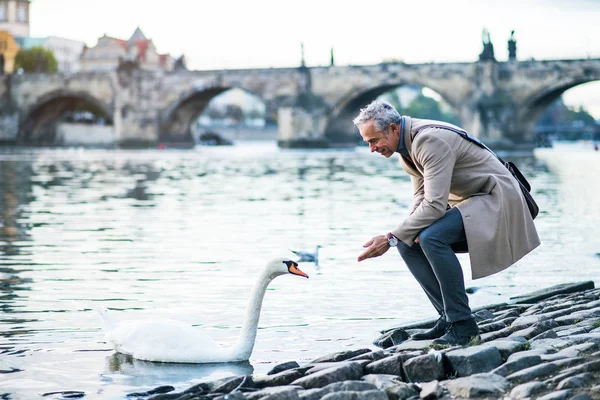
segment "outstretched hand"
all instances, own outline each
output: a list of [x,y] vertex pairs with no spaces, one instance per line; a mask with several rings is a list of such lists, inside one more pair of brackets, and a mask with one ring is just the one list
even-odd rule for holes
[[358,256],[358,260],[359,262],[370,258],[377,257],[382,255],[389,250],[390,247],[388,243],[386,235],[381,235],[374,237],[364,244],[363,247],[368,249]]

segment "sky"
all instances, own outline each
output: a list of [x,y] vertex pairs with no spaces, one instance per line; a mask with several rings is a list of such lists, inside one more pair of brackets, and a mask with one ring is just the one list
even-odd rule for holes
[[[361,2],[350,0],[168,0],[32,0],[30,13],[31,37],[58,36],[82,41],[92,47],[103,34],[128,39],[138,25],[156,45],[159,52],[179,56],[184,53],[189,69],[219,69],[277,67],[297,67],[301,62],[301,42],[304,46],[305,61],[308,66],[329,65],[331,48],[333,48],[336,65],[363,65],[395,60],[411,63],[436,62],[474,62],[482,50],[481,35],[484,28],[489,30],[497,59],[504,62],[508,56],[506,43],[511,31],[515,30],[518,59],[549,59],[600,58],[600,0],[380,0]],[[565,100],[568,104],[584,104],[600,119],[600,83],[580,86],[566,93]]]

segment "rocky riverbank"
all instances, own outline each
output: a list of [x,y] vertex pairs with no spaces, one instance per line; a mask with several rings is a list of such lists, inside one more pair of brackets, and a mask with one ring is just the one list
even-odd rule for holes
[[513,299],[508,303],[492,305],[473,311],[481,333],[481,342],[462,347],[432,348],[430,341],[413,341],[408,339],[410,334],[433,325],[432,321],[395,328],[385,332],[373,343],[383,349],[375,351],[367,348],[351,350],[327,355],[302,365],[292,361],[277,365],[265,375],[236,376],[198,384],[182,392],[174,392],[174,388],[167,386],[143,393],[133,393],[128,396],[154,400],[226,399],[231,400],[368,400],[485,398],[492,399],[600,399],[600,291],[591,281],[554,287]]

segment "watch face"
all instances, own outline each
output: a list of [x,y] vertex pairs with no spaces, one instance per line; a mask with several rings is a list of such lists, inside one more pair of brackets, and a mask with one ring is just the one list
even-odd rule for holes
[[388,240],[388,244],[392,247],[394,247],[398,245],[398,240],[395,236],[391,236]]

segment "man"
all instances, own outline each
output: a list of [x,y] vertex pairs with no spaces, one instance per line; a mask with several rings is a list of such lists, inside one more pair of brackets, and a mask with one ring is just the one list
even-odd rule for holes
[[412,335],[413,340],[433,339],[433,343],[444,345],[464,345],[479,337],[478,327],[472,316],[465,290],[462,268],[454,252],[468,249],[473,279],[484,277],[505,269],[536,248],[540,243],[532,218],[517,181],[490,151],[480,147],[457,133],[461,128],[443,122],[403,117],[388,103],[376,100],[363,109],[353,121],[370,150],[388,158],[398,152],[401,166],[410,175],[414,192],[414,201],[410,215],[389,233],[376,236],[363,245],[367,249],[358,257],[358,261],[380,256],[395,246],[411,272],[423,289],[440,316],[433,329]]

